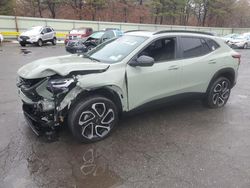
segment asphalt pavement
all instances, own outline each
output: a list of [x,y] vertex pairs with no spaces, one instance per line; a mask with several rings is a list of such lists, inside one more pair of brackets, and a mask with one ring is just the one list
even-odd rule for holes
[[154,187],[179,188],[250,188],[250,182],[250,57],[250,50],[237,50],[243,56],[239,72],[238,84],[233,89],[228,103],[224,108],[215,110],[204,108],[199,100],[186,100],[174,105],[169,105],[159,109],[123,118],[119,126],[111,136],[104,140],[93,144],[80,144],[72,137],[67,128],[62,129],[57,142],[48,143],[45,139],[36,137],[27,125],[24,119],[21,108],[21,102],[17,95],[16,82],[16,72],[22,65],[37,59],[52,56],[67,54],[63,45],[38,47],[28,46],[24,48],[20,47],[16,44],[3,44],[0,48],[0,188],[27,188],[46,187],[74,188],[78,187],[89,188],[104,188],[109,187],[128,188],[135,187],[150,188]]

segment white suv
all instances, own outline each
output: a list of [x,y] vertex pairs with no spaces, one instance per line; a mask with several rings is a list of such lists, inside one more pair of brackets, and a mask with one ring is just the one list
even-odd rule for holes
[[26,46],[26,44],[35,44],[39,46],[42,46],[44,43],[49,42],[50,42],[54,45],[56,45],[56,41],[57,41],[56,37],[56,33],[52,27],[46,26],[37,26],[29,29],[22,33],[21,34],[18,38],[18,40],[21,46]]

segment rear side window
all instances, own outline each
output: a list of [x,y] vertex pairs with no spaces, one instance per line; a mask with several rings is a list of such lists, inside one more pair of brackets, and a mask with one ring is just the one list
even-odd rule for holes
[[219,48],[220,47],[214,40],[210,39],[206,39],[206,41],[211,50],[212,51],[213,51]]
[[208,45],[204,39],[197,38],[191,37],[181,37],[181,41],[183,50],[183,58],[189,58],[201,56],[207,54],[211,51]]

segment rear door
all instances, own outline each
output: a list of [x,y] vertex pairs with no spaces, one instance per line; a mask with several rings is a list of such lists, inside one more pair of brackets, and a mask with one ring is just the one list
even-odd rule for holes
[[139,66],[133,67],[128,64],[126,70],[127,74],[127,83],[128,91],[129,109],[131,110],[143,104],[172,95],[178,94],[181,87],[181,66],[177,58],[177,37],[165,37],[157,40],[153,42],[147,47],[139,53],[137,55],[134,59],[144,55],[154,58],[155,62],[154,66],[148,67],[141,67]]
[[47,30],[45,27],[42,31],[43,35],[42,33],[42,40],[45,41],[48,39]]
[[46,28],[47,32],[47,40],[49,40],[53,39],[54,35],[54,34],[53,30],[49,27]]
[[182,80],[183,92],[205,92],[207,88],[208,83],[218,69],[218,60],[215,52],[219,45],[214,41],[212,39],[206,38],[194,37],[184,36],[180,38],[182,50],[182,58],[181,62],[182,66]]

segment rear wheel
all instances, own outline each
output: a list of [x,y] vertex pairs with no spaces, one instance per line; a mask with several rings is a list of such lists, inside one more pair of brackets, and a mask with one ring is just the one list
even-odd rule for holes
[[101,96],[97,95],[95,96],[89,97],[84,100],[79,102],[77,105],[73,106],[69,113],[68,118],[68,124],[71,131],[74,137],[81,142],[88,143],[98,141],[103,139],[107,137],[111,133],[118,122],[118,114],[116,105],[110,100]]
[[244,44],[243,48],[246,49],[248,48],[247,42],[246,44]]
[[205,100],[204,98],[205,105],[211,108],[220,108],[224,106],[227,102],[230,96],[231,88],[231,83],[228,78],[223,77],[219,77],[213,82],[209,88]]
[[51,42],[52,42],[52,45],[56,45],[57,41],[58,40],[54,37]]

